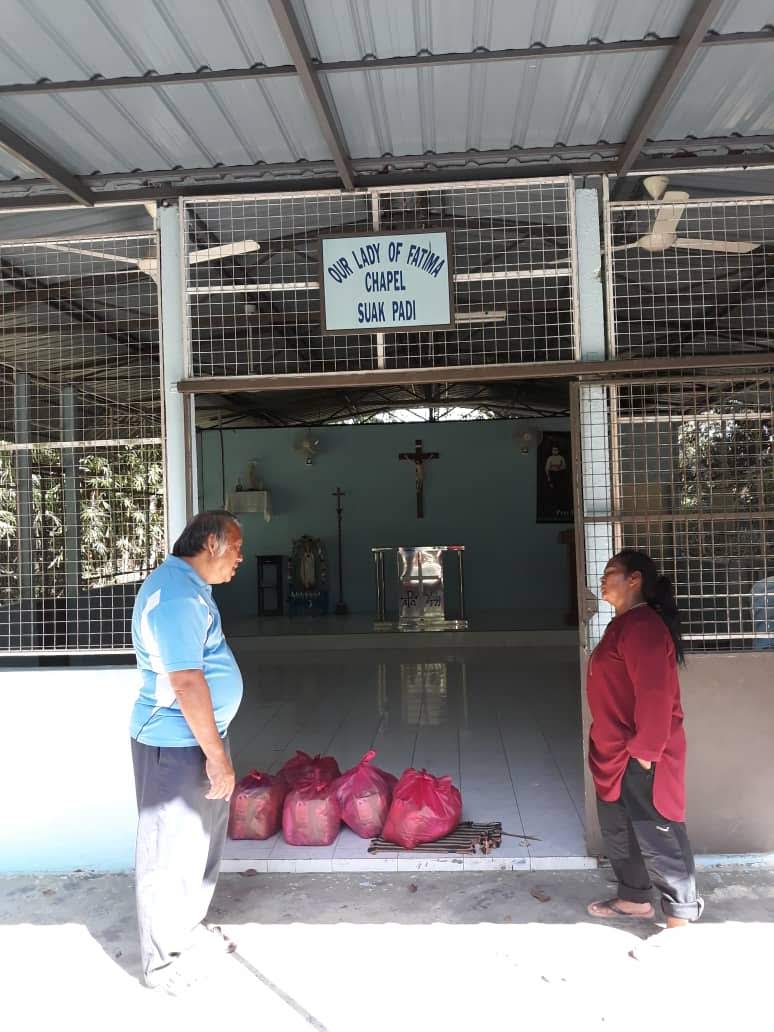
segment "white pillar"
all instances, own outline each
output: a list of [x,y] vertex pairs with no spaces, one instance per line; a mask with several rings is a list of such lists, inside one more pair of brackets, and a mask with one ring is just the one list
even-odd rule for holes
[[612,516],[612,500],[610,466],[609,426],[610,412],[607,387],[595,385],[580,386],[580,423],[582,474],[583,518],[584,546],[587,595],[596,597],[597,613],[590,604],[586,610],[587,619],[588,647],[593,648],[602,635],[613,614],[612,608],[598,597],[600,580],[608,560],[615,550]]
[[[614,540],[610,443],[610,422],[609,387],[581,384],[579,388],[578,430],[581,456],[583,512],[575,515],[582,528],[587,597],[593,595],[597,600],[598,611],[593,613],[593,605],[581,606],[581,618],[587,623],[587,647],[593,648],[612,617],[612,608],[599,599],[599,581],[607,561],[614,551]],[[575,194],[580,360],[600,361],[606,358],[605,337],[604,300],[601,275],[602,256],[600,243],[599,200],[596,190],[578,189]]]
[[577,189],[575,193],[575,208],[580,348],[580,359],[590,361],[602,361],[606,358],[604,312],[604,300],[601,276],[601,254],[598,193],[592,189]]
[[[184,293],[182,241],[179,209],[177,204],[161,202],[157,209],[160,257],[161,358],[163,382],[164,421],[163,425],[166,502],[167,545],[170,549],[187,522],[187,512],[193,510],[193,500],[188,498],[187,483],[194,483],[196,474],[195,439],[193,424],[193,398],[181,395],[177,390],[177,382],[188,374],[188,365],[184,329],[185,298]],[[188,480],[186,476],[187,460],[192,465]],[[189,441],[186,445],[187,429]]]

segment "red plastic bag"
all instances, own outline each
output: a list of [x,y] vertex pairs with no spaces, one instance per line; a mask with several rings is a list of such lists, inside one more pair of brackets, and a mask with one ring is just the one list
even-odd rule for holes
[[264,840],[277,833],[281,827],[283,805],[287,789],[283,781],[268,774],[252,770],[237,783],[230,804],[228,836],[232,839]]
[[340,776],[340,771],[336,760],[332,757],[318,754],[313,757],[305,752],[299,750],[292,758],[285,763],[276,776],[283,779],[288,789],[294,788],[299,780],[319,772],[323,781],[332,781]]
[[301,779],[285,798],[282,824],[285,841],[290,845],[303,846],[322,846],[331,844],[336,838],[340,829],[341,821],[341,813],[337,799],[335,782],[324,778],[317,772]]
[[393,790],[397,782],[397,777],[372,765],[376,752],[371,750],[363,756],[358,764],[340,776],[336,784],[337,799],[341,810],[342,820],[357,834],[365,838],[373,838],[381,834],[390,806]]
[[459,790],[453,785],[450,776],[437,778],[424,770],[420,771],[410,768],[404,772],[394,790],[392,803],[381,837],[409,849],[420,844],[434,841],[448,834],[459,824],[462,811],[462,800]]

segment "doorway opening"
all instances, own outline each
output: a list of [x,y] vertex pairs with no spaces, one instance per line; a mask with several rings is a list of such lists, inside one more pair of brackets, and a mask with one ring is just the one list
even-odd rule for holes
[[[378,765],[398,775],[411,766],[450,776],[462,791],[465,820],[501,820],[507,835],[500,849],[485,857],[368,853],[369,842],[344,829],[331,847],[292,847],[277,837],[266,842],[229,842],[225,869],[279,871],[383,869],[523,869],[594,864],[585,852],[584,795],[572,517],[569,389],[562,381],[496,382],[197,396],[196,406],[198,507],[235,509],[243,528],[245,561],[233,583],[216,589],[225,629],[245,677],[245,699],[230,733],[238,777],[254,768],[274,773],[297,750],[334,755],[343,771],[373,747]],[[464,601],[467,629],[400,631],[399,548],[464,546]],[[293,604],[300,580],[298,541],[314,541],[318,596],[308,611]],[[456,561],[441,558],[446,616],[457,616],[462,599]],[[374,548],[390,549],[386,560],[385,619],[379,628]],[[414,455],[418,441],[423,452],[421,517],[416,464],[400,458]],[[342,583],[339,591],[338,507],[342,509]]]

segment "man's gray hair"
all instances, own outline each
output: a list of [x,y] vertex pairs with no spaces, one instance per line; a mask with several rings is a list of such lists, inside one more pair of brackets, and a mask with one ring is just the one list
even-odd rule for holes
[[214,510],[199,513],[189,522],[175,543],[172,550],[173,555],[180,558],[197,556],[206,548],[209,537],[214,534],[217,542],[217,556],[222,556],[228,545],[228,531],[230,526],[240,527],[239,522],[235,516],[226,510]]

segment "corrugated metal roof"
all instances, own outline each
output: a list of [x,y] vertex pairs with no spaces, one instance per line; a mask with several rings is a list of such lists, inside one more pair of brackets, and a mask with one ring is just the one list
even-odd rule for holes
[[[664,59],[665,51],[648,53],[458,67],[328,75],[327,81],[354,157],[543,146],[622,142]],[[342,20],[340,0],[317,0],[304,4],[306,37],[317,57],[326,62],[369,56],[388,56],[529,47],[538,41],[545,46],[678,35],[692,1],[625,4],[593,0],[448,0],[370,0],[350,5],[351,17]],[[707,84],[689,79],[682,93],[693,92],[691,128],[685,131],[674,120],[654,137],[659,139],[768,132],[774,127],[774,58],[769,47],[738,47],[706,51],[695,60],[696,71],[708,69],[712,96],[721,88],[733,89],[734,100],[726,103],[723,110],[739,114],[744,126],[734,127],[733,117],[722,118],[716,105],[707,103]],[[771,21],[772,11],[766,0],[729,0],[720,10],[714,29],[719,32],[755,31]],[[745,117],[744,107],[763,107],[758,118]]]
[[414,72],[392,70],[329,75],[328,83],[353,156],[423,154],[453,151],[540,147],[620,141],[625,137],[632,113],[644,99],[663,56],[657,52],[637,55],[553,59],[547,62],[438,67]]
[[130,4],[122,0],[58,0],[57,4],[40,0],[3,0],[0,78],[2,82],[35,81],[43,77],[53,80],[143,74],[150,69],[158,72],[191,71],[201,67],[242,67],[260,63],[270,65],[286,64],[291,60],[278,32],[266,0],[135,0]]
[[[123,171],[291,161],[328,157],[319,127],[306,103],[297,80],[290,78],[269,82],[247,82],[6,98],[0,106],[4,120],[79,174]],[[248,67],[257,63],[276,65],[291,62],[265,1],[225,0],[217,4],[201,0],[142,1],[128,5],[120,0],[68,0],[53,6],[37,0],[6,0],[0,49],[0,83],[77,79],[156,72],[194,71],[202,67]],[[23,170],[25,179],[35,175],[28,169]]]
[[29,178],[33,175],[28,166],[16,160],[11,156],[0,150],[0,180],[17,178]]
[[768,24],[771,25],[774,14],[770,0],[725,0],[712,27],[712,31],[727,33],[755,30]]
[[[653,134],[654,139],[679,139],[691,136],[704,137],[738,134],[748,136],[772,132],[774,125],[774,54],[768,46],[761,47],[740,45],[729,48],[713,48],[700,50],[666,108],[658,128]],[[757,30],[774,22],[774,8],[769,0],[726,0],[712,27],[712,32],[729,33]]]
[[415,54],[424,50],[434,53],[465,52],[481,47],[491,50],[528,47],[537,42],[547,46],[585,42],[593,37],[601,40],[640,39],[649,34],[670,36],[678,34],[692,0],[651,0],[650,4],[617,3],[610,0],[433,0],[365,0],[344,4],[339,0],[308,0],[297,7],[312,34],[306,37],[317,57],[325,61],[345,60],[370,54],[379,57]]
[[[663,62],[665,49],[644,52],[424,68],[337,72],[321,76],[353,159],[406,155],[623,142]],[[76,174],[141,174],[174,169],[207,169],[299,163],[299,178],[306,164],[332,158],[298,78],[290,75],[271,79],[0,97],[0,119]],[[183,72],[293,63],[266,0],[61,0],[1,0],[0,84]],[[655,0],[634,5],[597,0],[296,0],[295,9],[312,55],[324,62],[409,55],[629,40],[678,36],[693,0]],[[695,59],[652,137],[659,139],[774,133],[774,62],[771,45],[706,48]],[[713,27],[718,32],[756,31],[771,20],[770,0],[726,0]],[[36,172],[0,152],[0,180],[38,180]]]
[[705,137],[737,134],[749,136],[771,132],[774,125],[774,54],[769,47],[740,46],[732,48],[716,48],[697,55],[686,78],[679,86],[668,105],[658,130],[652,135],[657,139],[679,139],[689,136]]
[[78,93],[56,96],[27,96],[4,99],[0,107],[6,122],[40,146],[55,154],[71,170],[79,174],[176,168],[209,168],[219,165],[293,161],[329,157],[323,137],[296,79],[290,78],[265,83],[245,82],[125,89],[119,91]]

